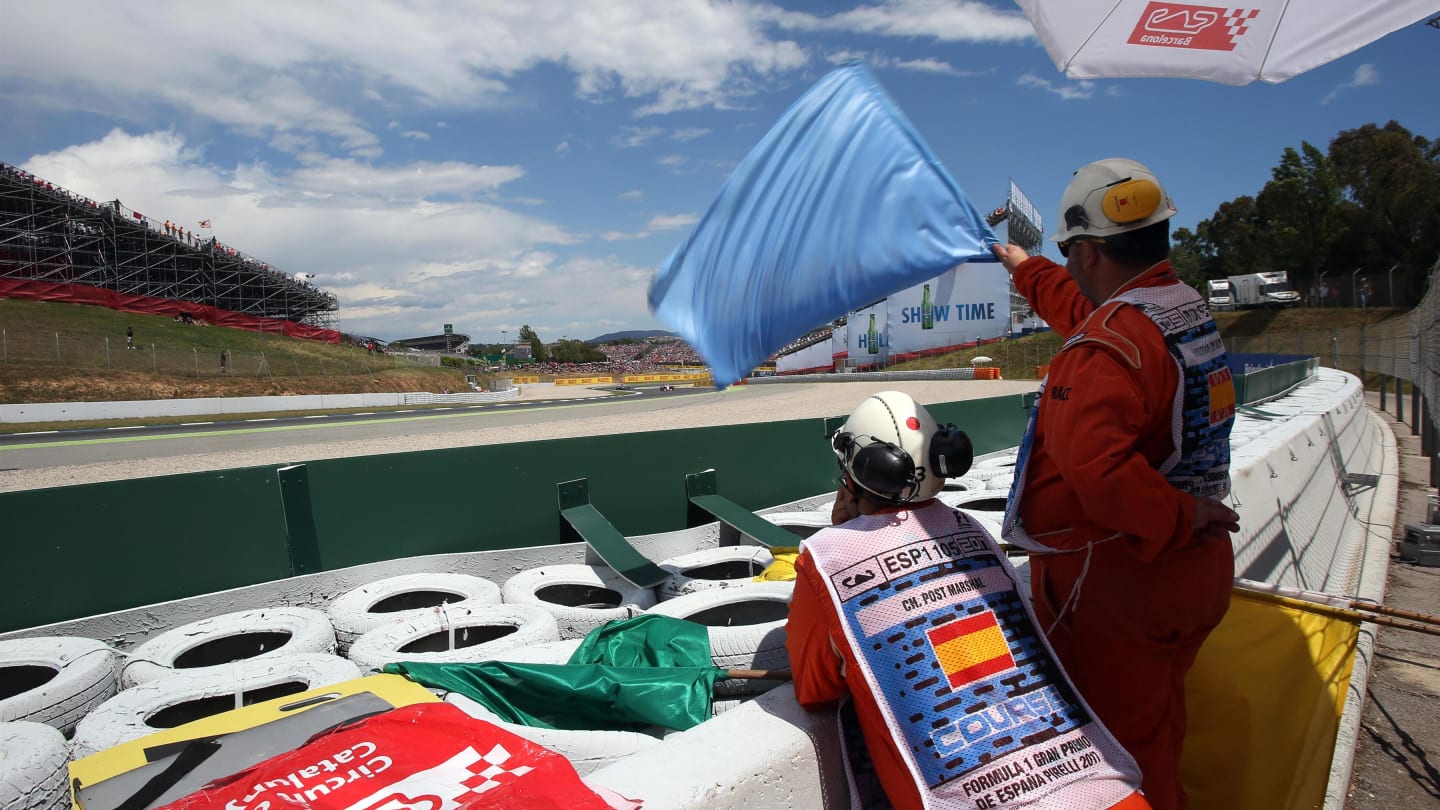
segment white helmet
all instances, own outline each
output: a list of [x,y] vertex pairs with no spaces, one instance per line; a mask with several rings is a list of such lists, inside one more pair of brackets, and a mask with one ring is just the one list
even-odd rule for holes
[[897,505],[932,498],[942,490],[946,478],[962,476],[969,468],[973,453],[968,436],[951,425],[940,427],[926,409],[903,392],[888,391],[871,395],[854,409],[843,426],[832,436],[832,447],[842,468],[856,484],[881,501]]
[[1168,219],[1176,213],[1173,201],[1153,174],[1144,165],[1129,159],[1111,158],[1090,163],[1077,170],[1062,196],[1058,232],[1050,238],[1059,243],[1081,236],[1100,237],[1111,236],[1139,229]]

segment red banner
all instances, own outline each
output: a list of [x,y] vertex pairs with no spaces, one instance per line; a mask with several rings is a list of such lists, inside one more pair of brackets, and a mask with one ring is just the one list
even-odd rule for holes
[[282,319],[237,313],[194,302],[126,294],[95,286],[9,278],[0,278],[0,298],[6,298],[97,305],[124,312],[175,317],[188,313],[195,320],[226,327],[337,344],[344,341],[343,334],[335,330],[325,329]]
[[[289,808],[312,810],[497,810],[508,807],[532,810],[613,810],[613,806],[583,782],[568,760],[556,753],[488,723],[471,717],[448,703],[424,703],[395,709],[316,738],[306,745],[210,785],[196,793],[165,806],[163,810],[207,810],[214,807],[235,810],[279,810]],[[619,806],[638,806],[631,801]]]

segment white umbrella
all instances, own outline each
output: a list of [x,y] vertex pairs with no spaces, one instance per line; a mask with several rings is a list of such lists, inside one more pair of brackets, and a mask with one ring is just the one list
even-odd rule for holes
[[1198,78],[1239,86],[1260,79],[1276,84],[1345,55],[1404,26],[1426,19],[1440,8],[1436,0],[1247,0],[1236,7],[1133,0],[1017,0],[1057,67],[1071,78],[1136,77]]
[[972,365],[977,365],[983,363],[989,363],[994,361],[991,357],[981,355],[979,356],[973,357],[971,361]]

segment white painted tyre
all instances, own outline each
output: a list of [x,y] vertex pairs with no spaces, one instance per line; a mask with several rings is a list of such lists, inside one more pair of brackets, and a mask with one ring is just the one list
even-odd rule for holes
[[309,608],[278,606],[269,608],[231,613],[197,621],[169,630],[142,644],[130,653],[122,671],[121,688],[127,688],[179,672],[195,673],[211,667],[222,670],[233,661],[307,653],[333,654],[336,650],[335,634],[324,612]]
[[1016,469],[1012,466],[998,466],[986,468],[973,468],[968,472],[966,477],[985,482],[988,489],[992,480],[1013,480]]
[[531,664],[567,664],[584,639],[577,638],[532,644],[498,653],[492,660],[514,663]]
[[987,488],[985,480],[968,475],[965,476],[947,480],[941,493],[963,492],[983,490]]
[[976,460],[972,469],[995,469],[1012,468],[1016,465],[1018,458],[1018,449],[1004,451]]
[[983,490],[975,492],[960,493],[957,497],[944,499],[945,503],[953,508],[958,508],[968,512],[988,513],[989,516],[1003,515],[1008,494],[993,490]]
[[768,548],[761,546],[740,545],[706,549],[670,558],[659,563],[659,567],[670,575],[656,590],[657,598],[662,601],[701,591],[726,589],[748,584],[774,561]]
[[[750,582],[742,586],[691,593],[660,603],[647,612],[695,622],[707,626],[714,666],[730,669],[786,669],[790,665],[785,644],[785,625],[794,582]],[[732,679],[717,682],[715,694],[719,696],[757,694],[780,685],[780,681]]]
[[401,575],[382,579],[353,589],[335,598],[325,610],[333,626],[339,650],[343,654],[360,635],[390,623],[402,622],[442,604],[467,607],[498,604],[503,600],[500,587],[488,579],[456,573],[423,573]]
[[360,676],[359,669],[350,661],[328,654],[306,653],[245,659],[221,666],[185,671],[152,680],[121,692],[95,709],[77,725],[71,744],[73,758],[79,758],[169,728],[236,708],[235,695],[241,692],[243,705],[247,705],[355,679]]
[[1012,488],[1014,480],[1014,475],[1008,476],[997,476],[987,480],[985,489],[988,491],[1002,491],[1007,493]]
[[658,744],[662,741],[659,737],[639,732],[596,730],[548,729],[510,723],[502,720],[485,706],[461,694],[451,692],[444,698],[445,702],[453,704],[471,716],[485,721],[537,744],[558,752],[570,761],[578,773],[582,776],[632,754]]
[[561,639],[578,639],[610,621],[632,618],[655,604],[656,597],[653,589],[637,587],[608,567],[577,564],[560,564],[529,569],[516,574],[506,581],[500,590],[505,604],[526,604],[540,607],[556,617]]
[[430,612],[401,623],[386,625],[359,637],[350,648],[349,658],[364,670],[379,669],[388,663],[406,661],[431,663],[476,662],[504,658],[501,654],[533,644],[559,640],[558,623],[552,614],[535,605],[513,605],[499,604]]
[[0,722],[0,808],[7,810],[66,810],[71,806],[68,778],[69,754],[64,736],[59,730],[48,725],[31,722]]
[[831,513],[827,511],[811,511],[766,513],[759,516],[769,522],[787,530],[796,535],[795,544],[798,546],[802,540],[809,537],[822,529],[832,526]]
[[0,722],[21,721],[44,723],[68,735],[81,718],[116,693],[119,654],[101,641],[72,637],[38,637],[0,641]]

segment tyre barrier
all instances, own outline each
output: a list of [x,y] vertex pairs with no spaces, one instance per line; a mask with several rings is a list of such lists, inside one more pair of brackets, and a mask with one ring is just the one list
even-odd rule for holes
[[759,516],[769,522],[787,530],[796,535],[796,544],[824,528],[829,528],[832,524],[830,511],[815,511],[767,513]]
[[775,561],[769,550],[761,546],[740,545],[706,549],[673,557],[659,563],[660,568],[669,573],[669,578],[656,588],[656,595],[661,602],[699,591],[726,589],[751,584],[754,578]]
[[323,612],[308,608],[281,606],[226,614],[197,621],[169,630],[145,642],[130,653],[122,671],[121,686],[128,688],[181,671],[198,672],[212,668],[220,670],[235,661],[305,653],[333,654],[336,650],[336,640],[331,624]]
[[[714,665],[728,669],[752,669],[771,670],[788,668],[789,661],[785,643],[785,624],[788,617],[788,604],[794,588],[794,581],[748,583],[742,586],[693,592],[659,603],[647,612],[699,623],[707,627]],[[780,684],[774,680],[729,679],[716,682],[716,696],[757,695]]]
[[985,480],[980,478],[974,477],[967,474],[966,476],[947,480],[941,492],[956,492],[979,491],[986,489],[987,487]]
[[554,616],[539,606],[498,604],[454,609],[443,606],[400,623],[388,624],[360,636],[351,646],[348,657],[363,670],[380,669],[387,663],[405,661],[432,663],[477,662],[501,658],[499,654],[534,644],[560,640],[558,624]]
[[971,513],[989,513],[993,519],[1003,515],[1006,505],[1007,495],[996,490],[985,490],[974,492],[956,493],[952,495],[943,492],[938,500],[953,508],[958,508]]
[[60,810],[71,807],[67,768],[69,754],[64,736],[58,729],[42,723],[20,722],[0,722],[0,807],[9,810]]
[[504,603],[538,606],[556,617],[560,639],[580,639],[593,630],[611,621],[631,618],[642,613],[657,602],[654,589],[634,586],[609,567],[576,564],[561,564],[534,568],[515,574],[500,587]]
[[1006,451],[977,460],[972,469],[999,469],[1014,468],[1018,460],[1018,449]]
[[72,637],[35,637],[0,642],[0,722],[24,721],[48,724],[67,736],[80,720],[97,706],[116,694],[119,653],[98,640]]
[[501,588],[488,579],[456,573],[420,573],[395,576],[372,582],[343,593],[331,602],[325,611],[334,629],[339,652],[343,655],[360,635],[389,623],[404,621],[442,604],[469,607],[502,603]]
[[658,744],[662,741],[659,736],[638,732],[606,730],[580,730],[539,728],[506,722],[482,704],[463,695],[451,692],[444,697],[445,702],[456,706],[471,716],[483,720],[537,744],[557,752],[568,759],[581,776],[637,752]]
[[77,725],[71,744],[71,754],[76,759],[153,733],[247,705],[327,686],[357,678],[361,674],[353,662],[329,654],[303,653],[287,655],[274,655],[237,661],[228,665],[186,671],[181,670],[125,690],[100,705]]

